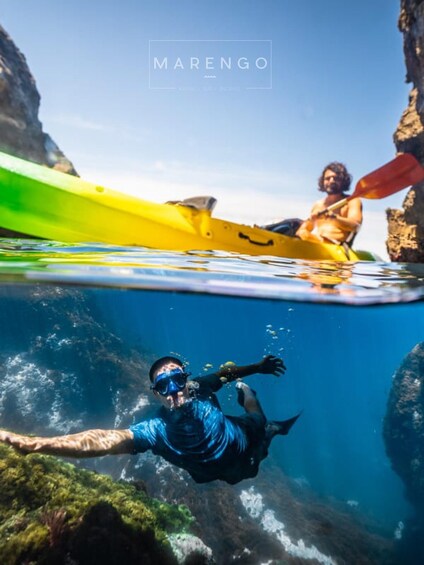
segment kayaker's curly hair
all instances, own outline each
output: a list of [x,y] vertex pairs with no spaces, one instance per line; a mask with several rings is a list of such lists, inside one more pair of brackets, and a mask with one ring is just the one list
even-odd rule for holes
[[330,170],[337,174],[337,175],[341,180],[341,192],[345,192],[349,191],[352,179],[352,176],[349,174],[345,165],[339,162],[331,162],[324,168],[320,177],[318,180],[319,191],[325,191],[323,182],[324,180],[324,175],[327,170]]

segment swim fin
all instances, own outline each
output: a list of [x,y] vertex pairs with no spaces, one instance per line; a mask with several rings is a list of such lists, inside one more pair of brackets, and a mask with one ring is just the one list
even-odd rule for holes
[[281,421],[269,421],[266,426],[266,431],[272,438],[276,435],[287,435],[294,424],[303,412],[300,412],[299,414],[289,419]]

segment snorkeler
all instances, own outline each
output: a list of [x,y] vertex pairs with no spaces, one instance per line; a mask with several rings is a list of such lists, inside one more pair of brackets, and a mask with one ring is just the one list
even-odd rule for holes
[[[260,463],[267,455],[271,440],[277,435],[286,435],[299,416],[283,421],[267,421],[254,391],[239,379],[257,373],[281,376],[287,370],[281,358],[267,356],[257,363],[243,367],[226,364],[215,373],[189,380],[184,364],[177,358],[167,356],[157,360],[152,366],[149,373],[153,393],[163,405],[156,417],[139,422],[128,429],[118,430],[90,430],[75,434],[48,438],[27,436],[0,430],[0,440],[25,453],[35,452],[70,457],[95,457],[109,454],[140,453],[150,450],[175,465],[186,470],[197,483],[204,483],[219,479],[232,484],[257,475]],[[215,393],[226,383],[238,380],[236,384],[238,401],[246,413],[240,417],[224,416]]]

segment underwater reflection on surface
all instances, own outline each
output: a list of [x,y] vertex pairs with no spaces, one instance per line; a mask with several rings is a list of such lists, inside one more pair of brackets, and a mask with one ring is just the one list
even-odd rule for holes
[[335,302],[355,304],[394,303],[421,300],[424,294],[424,266],[373,262],[359,262],[309,261],[260,256],[252,256],[213,251],[207,252],[168,252],[135,247],[120,247],[101,244],[65,244],[32,240],[2,240],[0,251],[0,280],[28,280],[88,285],[195,292],[233,296],[240,296],[313,302]]

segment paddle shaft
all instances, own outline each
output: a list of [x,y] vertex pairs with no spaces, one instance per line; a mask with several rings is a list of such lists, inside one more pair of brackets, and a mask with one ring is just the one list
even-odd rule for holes
[[319,217],[333,211],[338,209],[344,206],[350,199],[354,197],[355,196],[351,195],[329,206],[316,214]]

